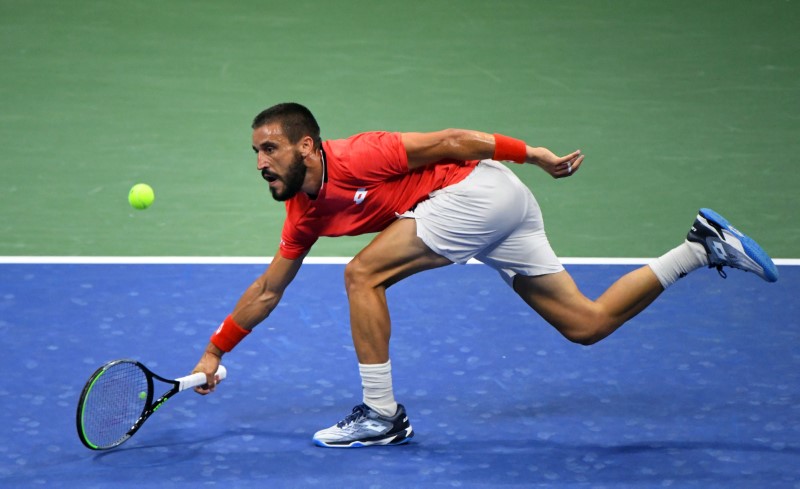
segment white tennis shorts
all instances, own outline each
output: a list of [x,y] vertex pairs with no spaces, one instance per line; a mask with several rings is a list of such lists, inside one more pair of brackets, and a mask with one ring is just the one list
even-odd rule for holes
[[543,220],[540,208],[531,191],[504,164],[491,160],[482,160],[465,179],[458,183],[433,192],[430,197],[399,217],[416,219],[416,234],[432,251],[460,265],[474,258],[497,270],[506,282],[512,286],[514,275],[534,276],[560,272],[563,267],[551,247],[544,230]]

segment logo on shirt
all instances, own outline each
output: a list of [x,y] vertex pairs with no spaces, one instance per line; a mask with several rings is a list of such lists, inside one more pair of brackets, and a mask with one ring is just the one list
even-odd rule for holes
[[368,191],[364,188],[360,188],[355,192],[353,200],[357,205],[362,203],[365,199]]

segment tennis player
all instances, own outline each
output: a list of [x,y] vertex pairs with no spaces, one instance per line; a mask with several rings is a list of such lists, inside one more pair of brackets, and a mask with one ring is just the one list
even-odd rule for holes
[[336,424],[313,435],[314,444],[326,447],[353,447],[404,444],[414,433],[404,407],[394,399],[389,349],[391,326],[385,291],[389,286],[417,272],[476,259],[495,269],[523,300],[571,342],[587,345],[602,340],[649,305],[676,280],[701,267],[733,267],[756,274],[770,283],[779,277],[774,263],[756,242],[741,233],[716,212],[701,208],[685,241],[656,260],[621,277],[595,301],[584,296],[549,246],[539,205],[529,189],[501,161],[534,164],[555,178],[568,178],[579,172],[585,156],[578,150],[562,156],[504,135],[456,129],[425,133],[368,132],[340,140],[321,141],[319,125],[307,107],[287,102],[264,110],[253,119],[252,145],[257,157],[257,167],[274,198],[285,203],[286,215],[278,252],[266,271],[245,291],[231,313],[216,330],[194,371],[207,373],[207,388],[196,388],[201,395],[213,391],[219,359],[269,316],[319,236],[355,235],[380,232],[345,268],[345,285],[350,308],[351,330],[362,380],[363,402]]

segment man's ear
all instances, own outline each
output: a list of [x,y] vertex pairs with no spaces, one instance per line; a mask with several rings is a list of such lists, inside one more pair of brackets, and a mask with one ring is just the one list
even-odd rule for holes
[[305,159],[308,157],[314,152],[314,143],[313,139],[309,136],[304,136],[301,140],[301,153]]

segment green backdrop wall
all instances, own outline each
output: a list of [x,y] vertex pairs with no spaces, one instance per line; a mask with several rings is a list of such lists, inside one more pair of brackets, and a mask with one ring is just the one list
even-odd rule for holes
[[[556,182],[535,167],[513,168],[534,191],[543,208],[551,241],[560,256],[654,257],[682,240],[699,206],[712,206],[754,237],[776,258],[800,257],[798,214],[800,107],[800,5],[793,1],[496,1],[413,0],[400,2],[142,1],[134,2],[1,0],[0,5],[0,211],[0,255],[168,255],[269,256],[275,253],[283,214],[283,205],[272,201],[256,170],[250,143],[249,120],[266,105],[289,100],[305,103],[316,113],[326,139],[368,130],[424,131],[457,126],[507,134],[565,153],[580,147],[588,156],[578,176]],[[322,239],[311,255],[353,255],[369,238]],[[156,188],[156,204],[147,211],[132,211],[125,202],[129,187],[143,181]]]

